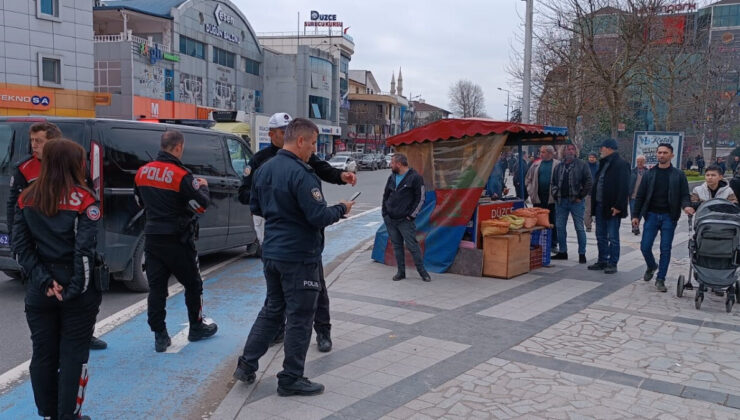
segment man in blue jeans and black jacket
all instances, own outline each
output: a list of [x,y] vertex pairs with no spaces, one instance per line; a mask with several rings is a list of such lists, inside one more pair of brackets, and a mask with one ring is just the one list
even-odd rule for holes
[[[691,205],[687,178],[683,172],[672,166],[673,150],[672,145],[665,143],[659,145],[657,149],[658,165],[649,170],[643,179],[637,192],[632,222],[633,228],[638,228],[640,217],[645,220],[641,245],[641,250],[647,265],[643,280],[650,281],[657,270],[656,289],[661,292],[666,292],[665,279],[670,261],[672,244],[677,223],[681,215],[681,208],[687,214],[693,214],[694,210]],[[661,236],[660,245],[660,259],[657,265],[652,252],[652,246],[659,231]]]
[[587,165],[584,161],[577,159],[577,150],[575,145],[567,144],[564,151],[564,160],[557,165],[553,173],[551,185],[551,193],[555,201],[556,210],[555,217],[559,247],[558,252],[552,259],[557,260],[568,260],[567,245],[567,225],[568,215],[572,216],[578,242],[579,263],[586,264],[586,234],[584,226],[585,198],[591,193],[592,183],[591,173]]
[[423,281],[428,282],[432,280],[423,264],[423,258],[420,247],[416,239],[416,226],[414,221],[424,204],[424,181],[421,175],[408,166],[408,158],[403,154],[397,153],[392,156],[391,165],[392,173],[387,182],[384,192],[382,204],[382,214],[393,248],[397,264],[398,273],[392,277],[395,282],[405,278],[405,261],[404,244],[405,244],[413,258],[417,270]]

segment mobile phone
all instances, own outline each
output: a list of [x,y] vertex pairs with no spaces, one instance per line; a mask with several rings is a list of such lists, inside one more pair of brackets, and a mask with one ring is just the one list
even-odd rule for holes
[[349,201],[354,201],[360,196],[361,192],[359,191],[357,192],[351,197]]

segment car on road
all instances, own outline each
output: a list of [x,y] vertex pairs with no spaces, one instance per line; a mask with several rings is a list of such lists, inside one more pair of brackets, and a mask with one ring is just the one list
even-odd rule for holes
[[358,161],[358,169],[365,169],[374,170],[378,169],[378,163],[374,155],[370,154],[364,154]]
[[[186,143],[182,163],[197,177],[205,178],[208,182],[212,202],[205,214],[199,218],[199,238],[195,243],[200,256],[246,245],[248,253],[257,254],[260,246],[255,233],[249,206],[245,206],[238,201],[238,191],[246,165],[253,155],[247,143],[239,136],[198,127],[122,120],[49,117],[0,117],[0,203],[4,204],[8,201],[10,178],[13,173],[14,163],[30,153],[28,129],[35,122],[48,121],[58,125],[64,136],[77,142],[88,152],[88,169],[92,187],[100,199],[101,221],[98,232],[97,250],[114,279],[122,281],[132,291],[148,291],[148,283],[144,267],[144,236],[145,212],[135,204],[133,192],[134,178],[138,168],[154,159],[160,148],[161,135],[168,129],[178,130],[183,133]],[[0,270],[14,278],[20,278],[20,267],[12,257],[8,241],[9,222],[4,211],[0,215]]]
[[376,164],[379,169],[384,169],[388,167],[388,163],[386,161],[385,156],[381,153],[376,153],[373,155],[376,161]]
[[351,157],[347,155],[336,155],[328,161],[331,166],[341,170],[355,173],[357,170],[357,164],[355,160]]

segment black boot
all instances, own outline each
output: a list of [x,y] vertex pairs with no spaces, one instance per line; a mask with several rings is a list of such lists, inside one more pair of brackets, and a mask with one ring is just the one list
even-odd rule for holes
[[107,348],[107,343],[104,341],[100,339],[93,336],[91,340],[90,347],[91,350],[102,350]]
[[308,396],[318,395],[324,392],[324,387],[322,384],[314,383],[304,377],[298,379],[290,385],[278,385],[277,392],[279,396],[293,396],[291,395]]
[[564,252],[559,252],[550,258],[553,260],[567,260],[568,258],[568,254]]
[[325,353],[331,351],[333,344],[330,335],[329,331],[322,331],[317,333],[316,340],[319,351]]
[[603,262],[597,262],[593,264],[588,266],[587,269],[590,270],[602,270],[606,268],[607,267],[607,263]]
[[425,282],[429,282],[431,281],[431,277],[427,271],[423,268],[417,271],[419,272],[421,279]]
[[171,340],[166,329],[160,332],[155,332],[155,352],[164,352],[171,344]]
[[405,272],[404,270],[400,270],[392,277],[393,281],[399,281],[406,278],[405,276]]
[[246,364],[239,360],[237,367],[234,373],[233,372],[233,377],[238,380],[246,383],[251,385],[255,381],[256,377],[256,373],[252,371]]
[[202,320],[199,324],[191,325],[189,330],[188,339],[190,342],[206,339],[214,335],[217,331],[217,323],[205,324]]
[[579,263],[582,264],[586,264],[587,262],[587,260],[585,254],[579,254]]

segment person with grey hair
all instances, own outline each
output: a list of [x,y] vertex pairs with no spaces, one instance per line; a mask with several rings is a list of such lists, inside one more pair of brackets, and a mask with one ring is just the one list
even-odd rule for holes
[[549,210],[549,222],[553,226],[551,240],[552,252],[557,252],[558,248],[557,235],[557,227],[555,226],[556,216],[555,200],[551,192],[553,172],[561,161],[554,159],[555,151],[554,146],[546,145],[540,147],[540,160],[533,163],[527,173],[525,180],[526,188],[532,203],[535,207],[544,208]]
[[422,253],[416,238],[416,226],[414,221],[423,206],[425,191],[423,177],[410,167],[406,155],[396,152],[391,159],[391,167],[392,173],[387,180],[382,201],[382,215],[392,244],[397,265],[397,273],[393,277],[394,282],[405,278],[405,261],[404,244],[411,254],[418,272],[424,282],[428,282],[432,279],[424,267]]
[[[634,210],[635,202],[638,190],[640,186],[643,177],[648,169],[646,166],[646,158],[644,155],[640,155],[635,158],[636,166],[632,169],[629,188],[630,194],[630,201],[629,199],[630,214],[633,219],[636,216]],[[632,231],[636,236],[640,234],[639,225],[637,227],[633,226]]]

